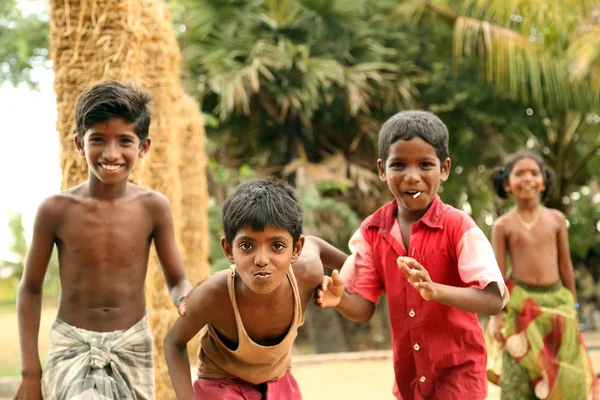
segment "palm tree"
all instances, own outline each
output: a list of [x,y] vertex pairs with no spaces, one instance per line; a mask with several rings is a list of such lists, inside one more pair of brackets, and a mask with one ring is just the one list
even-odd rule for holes
[[[153,120],[149,130],[154,144],[148,157],[143,159],[132,178],[137,183],[165,193],[170,199],[174,217],[176,234],[190,280],[195,281],[208,273],[206,231],[207,200],[205,171],[204,130],[197,103],[183,93],[179,78],[179,51],[170,17],[162,0],[127,1],[121,0],[94,5],[75,0],[50,2],[50,47],[55,75],[54,87],[56,92],[59,118],[57,125],[62,145],[61,161],[64,189],[73,186],[86,178],[85,164],[78,159],[71,140],[74,130],[74,104],[80,92],[94,82],[106,79],[133,80],[151,91],[153,96],[152,109]],[[152,255],[148,272],[147,289],[150,323],[155,341],[156,394],[159,399],[174,398],[164,359],[162,340],[176,315],[165,287],[156,256]]]
[[537,138],[535,145],[545,156],[556,171],[557,186],[550,204],[560,209],[566,209],[567,196],[573,188],[584,183],[584,169],[594,176],[589,162],[600,150],[597,134],[600,86],[598,27],[599,1],[577,0],[559,2],[483,0],[411,2],[401,8],[404,15],[416,16],[429,13],[442,18],[454,26],[453,50],[455,63],[458,68],[475,64],[484,78],[503,96],[518,100],[528,107],[528,114],[538,113],[545,117],[545,128],[528,136]]

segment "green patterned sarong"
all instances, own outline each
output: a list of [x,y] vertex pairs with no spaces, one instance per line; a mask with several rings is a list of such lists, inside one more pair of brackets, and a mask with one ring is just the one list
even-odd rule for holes
[[500,380],[502,400],[548,399],[555,400],[579,400],[596,399],[595,388],[595,379],[587,352],[580,335],[576,311],[572,294],[559,283],[544,287],[537,287],[518,282],[506,282],[511,290],[511,296],[504,313],[504,347]]

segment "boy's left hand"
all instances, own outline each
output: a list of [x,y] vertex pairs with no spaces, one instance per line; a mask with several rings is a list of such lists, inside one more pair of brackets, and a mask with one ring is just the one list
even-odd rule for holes
[[419,293],[425,300],[435,300],[438,296],[438,287],[436,283],[432,281],[428,271],[419,263],[415,259],[408,257],[398,257],[397,264],[399,268],[407,278],[409,282]]

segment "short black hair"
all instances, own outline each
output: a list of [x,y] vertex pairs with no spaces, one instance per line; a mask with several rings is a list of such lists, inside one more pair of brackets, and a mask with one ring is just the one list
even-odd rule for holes
[[503,199],[508,199],[508,194],[504,188],[504,184],[508,182],[510,174],[516,163],[522,159],[529,158],[537,163],[543,176],[545,188],[541,195],[541,200],[544,201],[548,200],[554,186],[554,171],[549,167],[545,163],[541,157],[533,153],[526,151],[521,151],[507,157],[506,161],[502,167],[498,167],[493,170],[491,174],[491,180],[495,191],[498,196]]
[[261,179],[243,183],[236,187],[224,202],[223,209],[223,225],[226,241],[231,244],[240,229],[249,226],[256,231],[263,231],[266,225],[273,225],[290,232],[295,244],[299,239],[302,233],[303,215],[302,207],[293,188],[286,183],[273,179]]
[[449,134],[446,126],[439,117],[430,112],[417,110],[408,110],[399,112],[387,120],[380,129],[379,136],[379,157],[384,165],[389,155],[388,152],[393,143],[399,140],[410,140],[415,137],[421,138],[421,139],[435,148],[437,156],[442,164],[449,156],[449,150],[448,146]]
[[142,143],[148,136],[151,116],[148,106],[151,98],[148,92],[131,83],[123,83],[115,81],[104,81],[89,88],[80,95],[76,103],[75,114],[77,134],[81,139],[92,125],[105,122],[115,118],[121,118],[128,124],[134,124],[135,132]]

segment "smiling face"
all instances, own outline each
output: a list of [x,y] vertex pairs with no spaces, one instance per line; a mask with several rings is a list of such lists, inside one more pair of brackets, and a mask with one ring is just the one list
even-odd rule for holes
[[448,179],[451,159],[447,158],[442,164],[437,156],[436,149],[419,137],[415,137],[409,140],[398,140],[389,147],[388,156],[384,166],[381,159],[377,160],[380,179],[387,182],[389,188],[398,202],[399,207],[409,212],[416,213],[425,212],[428,207],[436,196],[440,183]]
[[539,165],[536,161],[530,158],[522,158],[515,163],[509,175],[508,180],[505,184],[505,191],[512,194],[515,200],[515,201],[524,200],[539,200],[541,194],[545,189],[544,177]]
[[255,293],[260,294],[268,294],[277,289],[288,272],[290,264],[296,262],[301,251],[304,241],[302,236],[295,244],[292,237],[288,231],[269,224],[265,226],[263,231],[254,230],[249,226],[239,229],[231,244],[223,237],[221,243],[226,256],[230,262],[234,264],[245,286]]
[[115,118],[105,122],[93,124],[85,133],[82,140],[79,136],[75,136],[75,142],[80,154],[85,156],[90,172],[90,180],[94,177],[105,184],[115,184],[126,181],[138,158],[144,157],[150,146],[150,138],[145,139],[142,143],[136,134],[134,125],[128,124],[121,118]]

